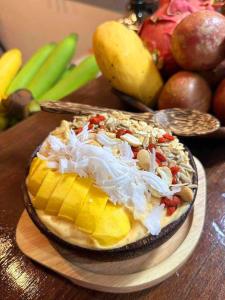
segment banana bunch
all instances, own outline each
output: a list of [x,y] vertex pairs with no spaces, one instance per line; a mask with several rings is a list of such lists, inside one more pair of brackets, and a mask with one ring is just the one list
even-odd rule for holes
[[22,64],[22,56],[20,50],[16,49],[11,49],[13,50],[8,51],[1,56],[0,61],[0,131],[4,129],[8,126],[8,120],[7,115],[5,109],[2,104],[2,100],[6,98],[6,91],[10,83],[17,73]]
[[57,101],[84,85],[90,80],[96,77],[99,71],[97,64],[93,55],[88,56],[77,66],[70,64],[75,52],[78,38],[76,34],[71,34],[58,43],[50,43],[38,49],[21,69],[22,61],[22,57],[21,53],[18,49],[14,49],[7,52],[0,58],[0,131],[6,127],[34,112],[40,110],[40,103],[45,100],[52,101]]

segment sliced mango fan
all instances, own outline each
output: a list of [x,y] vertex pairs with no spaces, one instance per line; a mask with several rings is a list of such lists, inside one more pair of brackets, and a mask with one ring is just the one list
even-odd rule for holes
[[[151,234],[156,235],[160,233],[160,221],[164,206],[164,204],[159,205],[154,207],[152,211],[146,216],[146,212],[148,201],[151,201],[151,190],[157,191],[162,196],[170,197],[181,190],[179,187],[169,187],[168,183],[155,174],[154,168],[149,171],[140,170],[137,166],[137,162],[133,157],[132,149],[126,141],[114,141],[103,132],[97,133],[97,139],[104,147],[100,147],[89,143],[91,134],[88,129],[88,123],[83,128],[82,132],[77,135],[70,129],[68,141],[65,143],[60,139],[55,136],[50,134],[45,141],[37,155],[41,159],[46,160],[48,167],[56,169],[61,173],[75,173],[82,177],[89,177],[95,180],[96,185],[109,195],[111,201],[115,204],[119,204],[126,207],[133,214],[134,218],[141,221]],[[115,156],[112,152],[112,147],[117,147],[119,155]],[[155,162],[155,154],[153,151],[151,160]]]

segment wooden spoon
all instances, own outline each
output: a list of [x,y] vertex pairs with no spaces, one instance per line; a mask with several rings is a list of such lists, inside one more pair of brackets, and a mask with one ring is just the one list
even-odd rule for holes
[[[132,118],[142,120],[149,122],[156,123],[160,126],[165,128],[169,128],[174,134],[181,136],[189,136],[187,137],[205,135],[213,132],[217,130],[220,126],[220,122],[213,116],[209,114],[200,112],[196,110],[185,110],[177,108],[172,109],[167,109],[153,112],[150,108],[149,111],[141,113],[130,112],[124,111],[124,113],[129,114]],[[106,112],[110,113],[115,110],[107,108],[87,105],[78,103],[66,102],[44,102],[41,104],[41,108],[43,111],[59,113],[70,113],[76,115]]]

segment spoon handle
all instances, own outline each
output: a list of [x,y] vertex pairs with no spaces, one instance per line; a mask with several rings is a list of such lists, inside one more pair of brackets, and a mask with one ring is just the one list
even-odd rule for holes
[[141,112],[139,113],[145,112],[149,112],[154,113],[154,111],[149,107],[147,105],[136,99],[117,90],[116,89],[112,89],[112,92],[116,95],[121,99],[124,101],[130,106]]
[[[68,113],[76,115],[87,114],[96,113],[100,113],[104,112],[107,113],[111,113],[116,111],[115,109],[105,108],[106,107],[91,106],[86,104],[67,102],[57,102],[47,101],[49,102],[45,102],[41,103],[41,109],[44,111],[54,113]],[[149,112],[139,113],[123,111],[122,112],[136,119],[142,120],[151,121],[151,120],[153,116],[153,112]]]

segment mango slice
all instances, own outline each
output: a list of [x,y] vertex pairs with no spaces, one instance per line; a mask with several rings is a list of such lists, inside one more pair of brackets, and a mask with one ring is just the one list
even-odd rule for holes
[[77,178],[73,184],[73,185],[67,196],[63,202],[58,214],[61,217],[74,222],[78,214],[82,207],[89,190],[91,185],[94,182],[90,179],[88,178],[84,178],[78,177]]
[[34,172],[41,163],[43,161],[37,157],[35,157],[32,161],[31,163],[29,172],[29,176],[32,176]]
[[59,181],[62,177],[62,174],[49,170],[42,183],[34,199],[33,200],[33,204],[35,208],[40,209],[45,209],[48,203],[48,201],[50,197],[57,185]]
[[28,179],[28,188],[32,195],[35,196],[41,184],[44,179],[45,175],[46,176],[49,169],[47,169],[46,163],[44,160],[40,160],[40,161],[36,167],[36,169],[32,171],[33,173],[29,174]]
[[107,194],[105,193],[100,189],[92,185],[86,198],[85,202],[78,215],[75,223],[78,227],[81,230],[85,232],[90,234],[90,233],[94,232],[97,223],[99,219],[103,213],[108,199],[109,198]]
[[108,247],[117,243],[122,239],[127,236],[131,228],[131,224],[129,214],[122,206],[114,205],[108,201],[109,196],[99,188],[93,185],[93,180],[89,178],[82,178],[75,174],[61,174],[54,170],[48,169],[45,161],[38,158],[34,158],[31,164],[28,180],[28,190],[33,194],[33,204],[36,209],[45,210],[46,213],[56,215],[74,223],[80,230],[92,236],[100,245]]
[[122,207],[111,204],[113,203],[108,202],[105,208],[105,209],[96,225],[96,228],[92,235],[98,242],[100,245],[104,246],[108,246],[116,244],[128,234],[131,228],[131,225],[128,213]]
[[75,174],[66,174],[62,175],[61,173],[61,177],[56,187],[50,197],[47,205],[45,209],[46,213],[52,214],[53,215],[57,215],[59,212],[61,206],[65,198],[69,192],[75,180],[76,176]]

